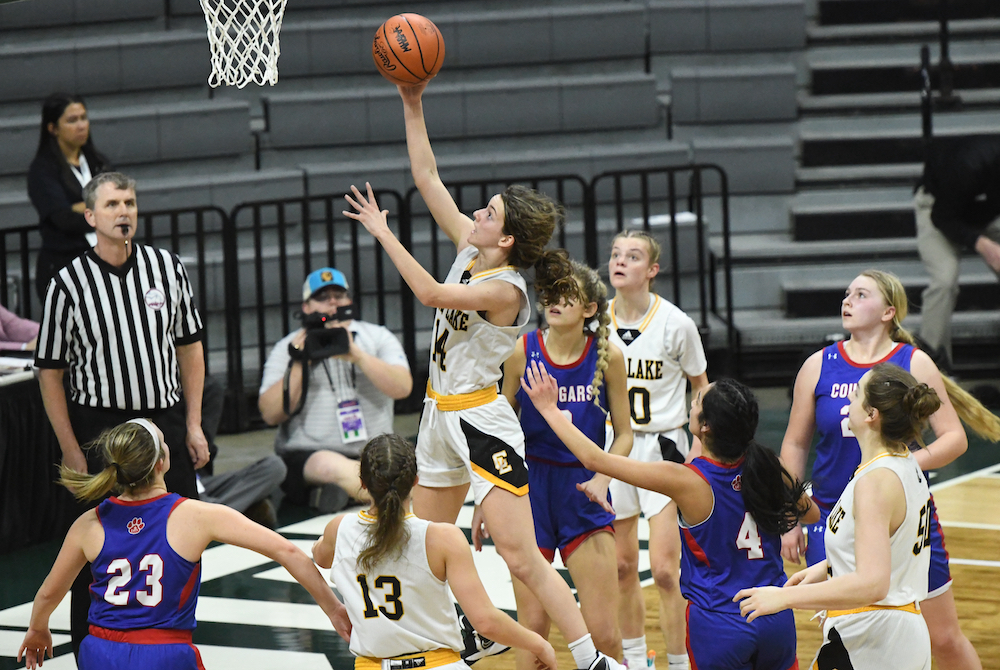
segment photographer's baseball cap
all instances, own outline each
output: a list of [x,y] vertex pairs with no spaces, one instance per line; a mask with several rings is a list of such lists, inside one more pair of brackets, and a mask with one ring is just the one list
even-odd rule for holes
[[328,267],[324,267],[314,271],[308,275],[303,285],[303,301],[308,300],[317,291],[328,286],[336,286],[349,291],[349,286],[344,274],[336,269]]

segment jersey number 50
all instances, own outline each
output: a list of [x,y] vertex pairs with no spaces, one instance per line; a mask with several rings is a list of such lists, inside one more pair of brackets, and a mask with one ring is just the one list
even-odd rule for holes
[[[137,590],[135,594],[137,601],[144,606],[153,607],[159,604],[162,599],[162,588],[161,581],[163,574],[163,560],[158,554],[147,554],[139,561],[139,571],[148,571],[146,578],[146,584],[149,590]],[[107,574],[117,574],[110,579],[104,595],[105,601],[112,605],[123,606],[128,604],[130,595],[129,590],[117,591],[121,588],[127,587],[132,578],[132,567],[130,561],[125,558],[119,558],[111,561],[108,566]]]

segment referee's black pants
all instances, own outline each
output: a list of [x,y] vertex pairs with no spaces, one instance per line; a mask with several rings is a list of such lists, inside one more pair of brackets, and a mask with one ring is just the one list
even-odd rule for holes
[[[105,430],[134,418],[146,418],[152,421],[163,433],[170,452],[170,467],[165,476],[167,490],[196,500],[198,496],[194,466],[186,445],[186,406],[183,399],[169,409],[163,410],[136,411],[86,407],[68,401],[70,421],[77,439],[82,446],[97,438]],[[71,638],[74,655],[78,658],[79,647],[83,639],[88,633],[88,618],[92,578],[90,563],[86,563],[71,587]],[[95,450],[85,450],[89,472],[94,475],[104,467],[101,455]],[[78,503],[77,516],[94,507],[97,503]]]

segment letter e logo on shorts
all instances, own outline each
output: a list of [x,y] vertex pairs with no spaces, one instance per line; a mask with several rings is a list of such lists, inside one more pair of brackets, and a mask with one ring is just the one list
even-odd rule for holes
[[507,453],[506,449],[497,452],[492,455],[492,459],[498,475],[503,475],[512,471],[512,467],[508,464]]
[[149,308],[159,311],[165,306],[166,300],[164,293],[158,288],[152,287],[145,293],[144,298],[145,302]]

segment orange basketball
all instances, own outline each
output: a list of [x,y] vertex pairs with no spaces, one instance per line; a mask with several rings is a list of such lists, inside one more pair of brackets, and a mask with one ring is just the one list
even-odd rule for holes
[[380,73],[388,80],[397,84],[412,85],[428,80],[436,75],[440,69],[444,59],[445,49],[443,37],[433,22],[419,14],[407,13],[394,16],[385,21],[375,33],[372,46],[373,59]]

